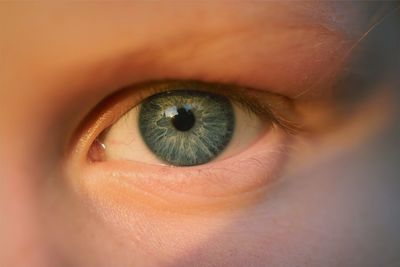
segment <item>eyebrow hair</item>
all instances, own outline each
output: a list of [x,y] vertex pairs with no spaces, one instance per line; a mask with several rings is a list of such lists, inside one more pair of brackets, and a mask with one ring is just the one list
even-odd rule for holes
[[400,8],[400,1],[396,0],[398,1],[386,0],[388,1],[368,1],[367,4],[367,8],[366,13],[367,19],[369,22],[369,26],[367,27],[372,27],[373,25],[377,23],[385,17],[389,15],[393,12],[394,12]]
[[386,9],[386,13],[380,13],[379,20],[374,22],[366,32],[362,36],[359,41],[352,49],[353,54],[351,59],[345,69],[338,78],[336,86],[337,88],[336,92],[337,96],[349,103],[356,103],[370,95],[381,87],[376,86],[383,81],[390,83],[397,78],[400,65],[400,53],[392,53],[400,48],[400,31],[398,31],[398,25],[400,25],[400,2],[396,2],[399,4]]
[[[347,62],[343,70],[335,74],[335,82],[333,88],[335,88],[335,94],[349,103],[356,99],[363,99],[375,89],[377,89],[373,87],[385,71],[390,72],[397,68],[387,69],[400,63],[400,54],[398,58],[391,56],[392,51],[396,51],[400,44],[400,32],[396,31],[396,25],[400,25],[400,1],[373,2],[366,4],[365,15],[365,30],[359,34],[359,37],[349,49],[345,57]],[[309,88],[299,94],[297,97],[301,97],[313,89]],[[382,48],[389,43],[391,48]],[[379,32],[379,28],[383,28],[384,32]],[[386,23],[390,25],[383,26]]]
[[[337,30],[355,37],[363,34],[367,31],[389,13],[400,6],[400,1],[392,0],[388,0],[386,1],[327,1],[321,3],[302,1],[294,3],[297,8],[301,8],[307,11],[310,16],[315,18],[319,18],[319,22],[326,27],[330,29],[335,29]],[[358,18],[358,22],[360,29],[352,29],[346,21],[347,20],[352,19],[347,10],[351,10],[353,9],[359,9],[359,12],[363,17]]]

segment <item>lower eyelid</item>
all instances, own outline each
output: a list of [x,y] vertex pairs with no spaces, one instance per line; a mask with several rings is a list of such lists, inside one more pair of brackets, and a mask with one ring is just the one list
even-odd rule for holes
[[100,184],[107,184],[107,190],[114,188],[116,192],[120,190],[126,190],[126,199],[138,197],[138,193],[144,196],[145,205],[153,203],[155,198],[161,204],[157,207],[166,205],[170,208],[191,208],[201,206],[211,206],[226,202],[233,203],[231,199],[238,199],[243,196],[254,197],[260,190],[268,187],[279,174],[286,160],[287,152],[282,148],[289,145],[292,137],[277,129],[260,140],[250,148],[235,156],[213,163],[186,168],[166,166],[161,166],[125,161],[114,161],[96,162],[80,166],[78,173],[82,174],[82,179],[79,183],[84,190],[90,192],[94,190],[90,187]]

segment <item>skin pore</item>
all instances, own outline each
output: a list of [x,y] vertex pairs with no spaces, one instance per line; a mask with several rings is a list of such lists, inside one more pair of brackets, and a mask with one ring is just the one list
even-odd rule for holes
[[[397,227],[400,223],[399,194],[398,168],[394,162],[398,155],[392,140],[397,110],[395,84],[387,77],[365,87],[376,88],[360,100],[356,92],[350,108],[343,108],[348,95],[337,97],[337,81],[349,67],[368,55],[360,41],[372,26],[397,6],[395,2],[382,5],[359,2],[225,2],[171,2],[99,3],[0,3],[0,159],[0,266],[308,266],[394,266],[400,262],[397,253],[400,243]],[[136,163],[105,162],[100,165],[87,164],[87,154],[96,136],[87,134],[87,129],[110,127],[114,119],[99,120],[93,110],[126,87],[132,96],[143,94],[135,85],[164,80],[194,80],[209,83],[231,84],[252,89],[252,95],[273,94],[270,104],[282,109],[277,99],[291,99],[282,112],[293,113],[290,119],[308,130],[295,136],[279,131],[264,140],[291,140],[270,150],[285,158],[285,167],[256,190],[240,195],[212,198],[193,194],[211,189],[223,192],[234,183],[240,189],[260,161],[253,160],[253,165],[215,165],[220,172],[232,171],[232,175],[218,175],[210,182],[201,170],[192,184],[183,179],[179,193],[164,184],[166,175],[158,168]],[[276,159],[273,153],[267,158],[263,149],[254,149],[235,156],[253,158],[252,150],[265,156],[259,165],[268,172]],[[186,176],[192,171],[167,168],[170,179]],[[384,26],[391,30],[390,21],[398,23],[399,12],[393,13]],[[119,101],[111,116],[120,117],[122,105]],[[348,90],[362,91],[361,83],[355,83],[356,89],[346,84]],[[150,173],[143,183],[135,179],[145,172]],[[363,72],[357,68],[349,72]]]

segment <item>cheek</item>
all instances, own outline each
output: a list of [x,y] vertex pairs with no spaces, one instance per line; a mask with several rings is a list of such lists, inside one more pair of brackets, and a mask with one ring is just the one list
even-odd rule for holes
[[[316,178],[304,184],[299,181],[290,186],[279,184],[270,191],[270,197],[254,206],[232,212],[181,214],[154,211],[140,205],[131,205],[123,191],[106,192],[105,188],[93,189],[91,194],[70,195],[71,204],[65,205],[61,221],[56,226],[63,225],[64,232],[60,242],[73,259],[77,255],[93,265],[96,260],[103,266],[112,259],[112,263],[119,266],[133,262],[140,266],[209,266],[209,262],[217,265],[238,266],[256,265],[261,263],[276,266],[285,262],[298,263],[309,257],[323,264],[324,260],[334,257],[342,243],[352,241],[344,231],[351,221],[347,219],[350,211],[343,206],[347,199],[338,204],[334,199],[338,197],[342,186],[338,186],[335,182],[329,183],[325,182],[315,183],[320,177],[321,173],[308,176]],[[313,194],[318,187],[320,194]]]
[[[80,194],[78,196],[74,193],[70,195],[74,202],[73,207],[67,207],[69,215],[63,214],[61,225],[68,221],[68,227],[64,228],[66,231],[60,239],[61,246],[75,258],[77,254],[86,261],[96,261],[101,264],[95,266],[111,266],[103,265],[112,259],[112,265],[123,266],[127,264],[134,264],[134,266],[174,266],[184,258],[191,258],[193,253],[199,251],[206,243],[208,248],[225,246],[224,242],[218,242],[214,244],[207,244],[210,238],[217,235],[233,221],[232,214],[225,213],[217,214],[189,214],[185,215],[154,211],[140,205],[134,204],[127,200],[128,196],[122,191],[109,193],[102,187],[98,193],[93,187],[90,195]],[[69,217],[73,214],[73,220],[64,217]]]

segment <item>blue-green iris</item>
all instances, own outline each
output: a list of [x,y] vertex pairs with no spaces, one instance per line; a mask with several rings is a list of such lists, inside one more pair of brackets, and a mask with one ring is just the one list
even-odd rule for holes
[[222,96],[199,91],[181,90],[176,91],[167,92],[154,95],[143,101],[140,108],[139,117],[139,128],[144,141],[152,152],[163,161],[169,164],[179,166],[189,166],[207,163],[216,157],[226,148],[232,137],[235,124],[235,118],[233,109],[230,100]]

